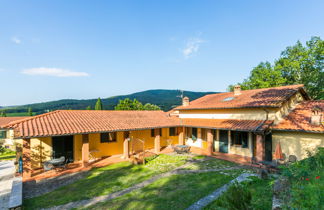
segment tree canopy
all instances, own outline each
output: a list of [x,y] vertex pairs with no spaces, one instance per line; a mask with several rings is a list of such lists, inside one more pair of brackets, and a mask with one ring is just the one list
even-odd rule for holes
[[101,97],[99,97],[95,105],[95,110],[102,110],[103,108],[102,102],[100,98]]
[[125,100],[119,100],[119,103],[115,106],[115,110],[160,110],[160,107],[154,104],[147,103],[144,105],[136,99],[132,100],[128,98],[123,99]]
[[7,116],[5,110],[2,110],[0,113],[0,117],[6,117]]
[[[324,99],[324,41],[317,37],[312,37],[308,42],[307,40],[305,47],[299,40],[295,45],[287,47],[281,54],[279,58],[272,64],[269,62],[261,62],[259,65],[252,69],[250,76],[241,83],[238,83],[243,90],[252,89],[273,87],[285,85],[300,84],[304,84],[306,89],[311,97],[314,99]],[[233,88],[233,84],[228,87],[231,91]]]
[[32,108],[30,106],[28,109],[28,116],[33,116]]

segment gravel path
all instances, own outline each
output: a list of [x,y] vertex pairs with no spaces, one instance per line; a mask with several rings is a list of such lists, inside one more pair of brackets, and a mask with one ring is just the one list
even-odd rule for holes
[[8,208],[9,201],[12,185],[13,180],[15,171],[14,161],[1,161],[0,164],[0,210],[7,210]]
[[235,182],[241,182],[247,180],[249,177],[254,176],[258,176],[255,174],[244,173],[242,174],[228,183],[217,189],[215,191],[208,195],[196,202],[188,208],[186,209],[189,210],[199,210],[206,206],[210,203],[217,199],[220,196]]

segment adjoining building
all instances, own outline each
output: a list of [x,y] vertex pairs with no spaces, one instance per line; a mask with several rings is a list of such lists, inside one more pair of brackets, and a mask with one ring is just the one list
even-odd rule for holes
[[230,92],[207,95],[191,102],[187,97],[183,97],[183,104],[167,113],[160,111],[113,111],[75,110],[60,110],[9,123],[4,128],[12,130],[17,143],[21,145],[25,171],[26,176],[30,176],[33,170],[42,167],[42,163],[48,159],[64,156],[72,162],[82,162],[85,166],[89,160],[89,156],[99,158],[121,154],[125,158],[129,158],[130,144],[131,139],[142,139],[145,149],[154,149],[155,153],[159,153],[161,149],[169,144],[184,144],[203,149],[210,155],[214,153],[239,155],[247,159],[254,157],[259,160],[271,160],[277,144],[281,144],[282,149],[286,156],[293,155],[299,160],[307,157],[307,151],[313,152],[318,147],[324,147],[324,127],[323,122],[324,101],[312,101],[301,84],[280,87],[242,91],[239,86],[235,87],[234,92]]

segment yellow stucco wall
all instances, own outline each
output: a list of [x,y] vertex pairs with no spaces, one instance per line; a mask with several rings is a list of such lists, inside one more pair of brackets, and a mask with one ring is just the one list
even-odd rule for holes
[[46,137],[44,138],[33,138],[30,140],[31,156],[31,160],[32,168],[38,168],[42,167],[42,164],[41,163],[45,161],[50,159],[52,155],[52,140],[50,137]]
[[[89,134],[89,150],[93,156],[93,157],[97,158],[114,155],[123,154],[124,132],[117,132],[117,142],[110,142],[100,143],[100,133]],[[52,137],[47,137],[45,138],[31,138],[31,151],[32,167],[37,168],[42,167],[41,160],[43,162],[50,159],[52,155]],[[151,137],[151,130],[140,130],[138,131],[130,131],[130,138],[137,138],[145,141],[145,149],[154,149],[154,141],[155,137]],[[82,135],[74,135],[73,141],[74,155],[74,161],[82,161]],[[178,136],[169,136],[169,128],[163,128],[162,131],[161,142],[160,140],[161,147],[167,146],[168,142],[167,140],[170,139],[172,140],[172,144],[178,144]],[[20,139],[15,142],[22,144],[22,140]]]
[[297,159],[300,160],[306,158],[307,158],[307,150],[313,152],[315,151],[317,147],[324,147],[324,134],[309,133],[301,132],[293,132],[277,131],[273,131],[272,138],[272,149],[274,154],[274,152],[277,144],[279,141],[282,149],[282,152],[288,157],[289,155],[293,155],[297,156]]
[[304,99],[300,92],[299,92],[294,95],[295,96],[290,97],[290,99],[283,103],[281,107],[280,108],[276,110],[275,117],[273,120],[274,120],[274,124],[276,124],[278,123],[294,109],[300,102],[304,101]]

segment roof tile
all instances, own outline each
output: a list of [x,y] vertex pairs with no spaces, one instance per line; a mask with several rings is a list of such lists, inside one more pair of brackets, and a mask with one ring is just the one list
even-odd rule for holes
[[316,107],[320,108],[322,111],[322,120],[324,120],[323,118],[324,112],[324,100],[319,100],[317,101],[305,101],[300,104],[296,106],[296,108],[292,111],[278,124],[273,126],[273,129],[278,130],[285,130],[298,131],[315,132],[324,133],[324,125],[314,125],[310,123],[312,112],[312,110]]
[[[303,88],[303,85],[292,85],[288,86],[274,87],[272,88],[258,89],[241,91],[241,95],[234,96],[233,92],[220,93],[207,95],[203,97],[197,99],[191,102],[189,106],[180,106],[174,109],[179,110],[204,109],[211,109],[234,108],[242,108],[275,107],[280,107],[282,103],[298,91]],[[225,100],[230,99],[232,100]]]

